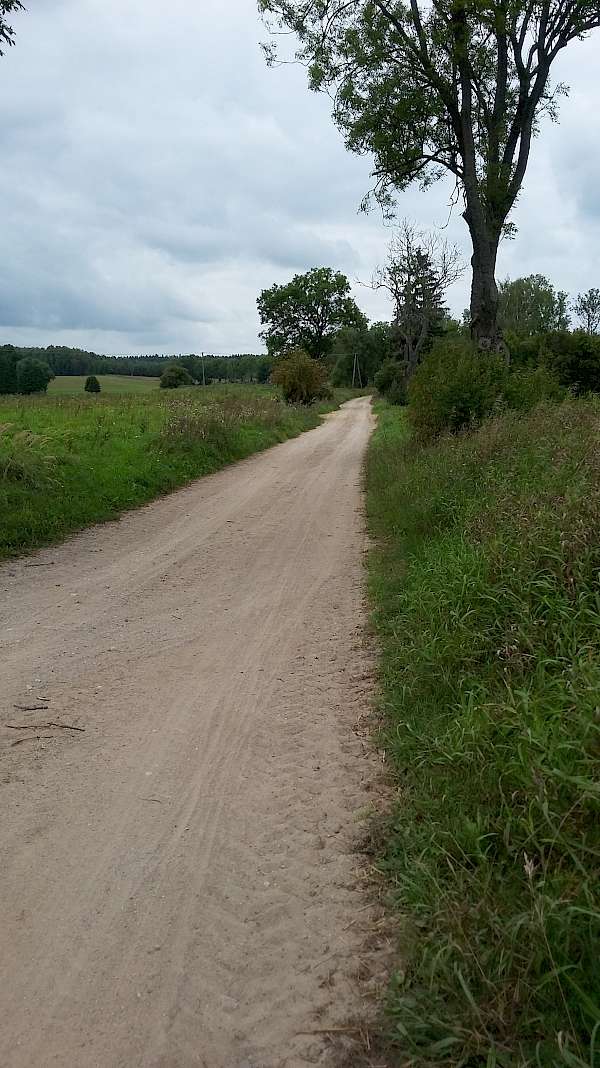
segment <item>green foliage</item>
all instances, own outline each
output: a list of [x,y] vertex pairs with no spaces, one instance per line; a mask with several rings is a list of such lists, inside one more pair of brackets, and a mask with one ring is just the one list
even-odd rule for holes
[[383,407],[368,459],[368,509],[375,545],[369,566],[381,651],[383,745],[397,783],[397,805],[386,826],[380,869],[389,877],[391,898],[404,918],[400,966],[389,993],[383,1055],[373,1061],[421,1068],[495,1066],[503,1068],[599,1068],[600,984],[596,953],[600,937],[600,722],[597,714],[600,685],[600,466],[597,439],[600,411],[596,398],[496,416],[474,434],[448,437],[425,449],[414,446],[399,410]]
[[387,399],[389,403],[396,405],[406,405],[407,395],[404,368],[399,361],[389,358],[381,366],[374,378],[374,383],[379,393]]
[[47,387],[53,376],[48,364],[42,361],[29,357],[18,361],[16,365],[16,378],[17,392],[27,395],[46,391]]
[[175,389],[184,386],[194,385],[194,380],[184,366],[178,365],[174,365],[167,368],[161,375],[159,384],[161,389]]
[[94,393],[100,393],[101,389],[98,379],[95,375],[91,375],[86,378],[84,389],[85,392]]
[[540,339],[540,361],[548,366],[556,375],[561,383],[576,393],[600,392],[600,337],[590,335],[582,331],[555,333]]
[[566,331],[569,325],[568,298],[565,292],[556,290],[550,281],[541,275],[532,275],[511,281],[507,279],[499,284],[499,320],[504,333],[518,339],[531,337],[551,331]]
[[585,293],[579,294],[573,305],[573,309],[581,324],[581,328],[591,335],[597,334],[600,327],[600,289],[596,288],[591,288]]
[[12,557],[57,540],[90,523],[115,518],[118,514],[196,478],[319,424],[319,409],[289,408],[269,388],[254,386],[214,386],[209,390],[159,391],[145,394],[125,395],[102,392],[91,405],[81,391],[78,396],[5,397],[0,400],[0,557]]
[[0,0],[0,56],[4,55],[4,47],[14,45],[15,32],[13,28],[7,21],[5,16],[14,14],[25,9],[20,0]]
[[[336,334],[332,350],[331,359],[333,364],[332,379],[334,385],[357,386],[363,387],[373,382],[376,372],[383,362],[391,356],[394,343],[393,327],[388,323],[378,322],[362,328],[344,327]],[[355,356],[357,363],[355,367]]]
[[17,393],[17,382],[16,367],[19,357],[16,349],[11,345],[5,345],[0,347],[0,395]]
[[287,285],[277,285],[262,291],[257,301],[260,320],[265,328],[261,336],[265,339],[270,353],[276,355],[295,348],[304,349],[313,359],[322,359],[330,354],[336,333],[343,327],[366,329],[365,318],[350,295],[350,285],[346,276],[329,268],[314,268],[303,275],[296,275]]
[[418,367],[409,384],[408,391],[410,421],[418,436],[424,439],[432,438],[446,430],[456,431],[477,423],[489,415],[501,399],[506,372],[505,364],[500,357],[490,354],[482,355],[471,342],[460,338],[437,341],[423,363]]
[[289,404],[311,405],[314,401],[327,396],[327,373],[322,364],[313,359],[304,351],[297,348],[276,362],[271,377],[272,383],[280,387],[285,401]]
[[510,368],[503,381],[503,404],[510,409],[519,410],[529,410],[543,402],[560,402],[566,395],[566,390],[561,385],[557,377],[547,366]]

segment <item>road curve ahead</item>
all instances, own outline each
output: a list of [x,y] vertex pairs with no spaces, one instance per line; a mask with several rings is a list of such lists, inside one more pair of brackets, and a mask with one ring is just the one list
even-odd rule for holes
[[362,646],[363,611],[361,469],[372,422],[370,401],[360,397],[327,418],[321,427],[49,550],[0,568],[1,915],[0,1062],[4,1068],[279,1068],[328,1063],[326,1030],[344,1022],[357,1009],[358,911],[364,906],[357,888],[354,815],[369,799],[361,784],[368,762],[352,729],[368,698],[368,657]]

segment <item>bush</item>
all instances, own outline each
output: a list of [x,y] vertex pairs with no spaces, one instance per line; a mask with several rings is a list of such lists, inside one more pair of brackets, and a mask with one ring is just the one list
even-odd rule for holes
[[182,366],[175,365],[166,369],[161,375],[159,384],[161,389],[173,389],[194,384],[194,380],[188,371]]
[[95,375],[89,375],[86,379],[84,387],[84,391],[91,393],[99,393],[101,390],[100,383]]
[[417,369],[408,386],[409,416],[411,424],[421,438],[430,439],[446,430],[455,431],[477,424],[492,412],[495,406],[502,403],[503,388],[508,371],[501,357],[478,352],[474,345],[465,339],[438,340],[423,362]]
[[379,393],[387,399],[392,405],[405,405],[407,400],[405,379],[402,365],[396,360],[389,358],[384,361],[374,377],[374,383]]
[[28,357],[19,361],[16,366],[16,383],[18,392],[27,395],[39,392],[45,392],[49,383],[54,376],[46,362]]
[[540,403],[547,401],[560,401],[566,396],[566,390],[561,385],[556,375],[545,366],[510,369],[504,384],[503,395],[504,403],[507,408],[518,410],[530,410]]
[[307,354],[304,350],[296,349],[284,357],[278,360],[271,375],[271,381],[281,388],[285,401],[289,404],[300,404],[309,405],[318,399],[326,398],[330,393],[327,381],[327,372],[323,366]]
[[540,343],[540,362],[550,369],[557,377],[561,384],[569,388],[574,393],[600,392],[600,337],[588,335],[580,330],[573,333],[559,332],[547,335]]

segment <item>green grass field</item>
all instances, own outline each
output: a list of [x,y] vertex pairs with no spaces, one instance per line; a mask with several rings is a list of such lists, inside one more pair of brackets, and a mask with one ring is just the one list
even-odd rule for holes
[[97,521],[114,518],[122,512],[248,455],[320,424],[320,415],[353,395],[351,391],[338,391],[333,402],[307,409],[287,407],[272,387],[212,385],[205,389],[153,390],[130,395],[106,392],[95,396],[43,395],[32,397],[0,396],[0,558],[15,556],[60,539],[73,531]]
[[370,559],[370,583],[381,650],[382,740],[397,787],[397,804],[383,832],[384,847],[379,866],[388,879],[392,904],[405,919],[401,963],[390,990],[382,1037],[384,1063],[420,1068],[494,1066],[509,1068],[598,1068],[600,1061],[600,510],[599,401],[575,400],[521,414],[499,415],[476,432],[419,447],[410,440],[402,410],[383,405],[368,459],[368,513],[374,544]]
[[[135,394],[152,391],[158,388],[159,379],[139,376],[132,377],[116,375],[97,375],[100,384],[102,393]],[[49,396],[64,395],[75,395],[84,394],[84,387],[87,375],[68,375],[66,376],[58,376],[51,381],[48,387]]]

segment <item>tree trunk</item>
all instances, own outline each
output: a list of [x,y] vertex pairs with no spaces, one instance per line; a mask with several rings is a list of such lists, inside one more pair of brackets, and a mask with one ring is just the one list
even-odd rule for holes
[[471,232],[473,246],[471,302],[470,306],[471,320],[470,328],[472,338],[482,351],[501,353],[508,360],[508,352],[498,320],[499,298],[495,275],[499,239],[491,238],[483,238]]

